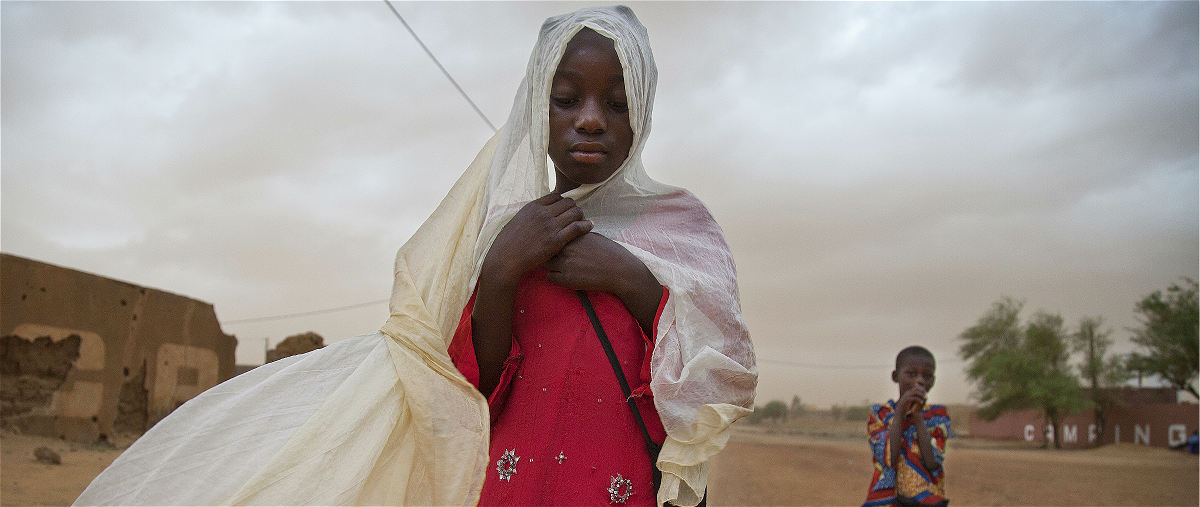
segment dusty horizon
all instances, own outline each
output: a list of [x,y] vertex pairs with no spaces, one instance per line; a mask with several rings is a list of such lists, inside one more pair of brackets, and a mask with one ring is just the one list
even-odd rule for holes
[[[970,402],[955,338],[1002,296],[1023,299],[1026,317],[1039,310],[1061,314],[1070,328],[1084,316],[1103,316],[1119,353],[1130,352],[1135,302],[1197,272],[1200,261],[1197,9],[1196,3],[836,3],[634,2],[629,4],[648,28],[660,73],[653,128],[643,157],[650,176],[695,192],[722,225],[738,266],[741,302],[760,362],[759,404],[797,394],[808,404],[880,402],[896,394],[888,376],[895,352],[912,343],[931,348],[939,364],[935,402]],[[313,330],[330,343],[377,330],[387,315],[387,300],[394,252],[429,214],[491,133],[383,3],[44,3],[0,3],[3,124],[0,250],[212,302],[226,332],[239,336],[238,363],[253,364],[286,336]],[[506,117],[541,21],[584,3],[394,2],[396,8],[494,124]],[[356,305],[355,309],[256,322],[247,319]]]

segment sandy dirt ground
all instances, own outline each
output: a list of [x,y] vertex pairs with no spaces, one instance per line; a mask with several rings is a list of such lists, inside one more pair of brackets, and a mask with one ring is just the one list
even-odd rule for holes
[[[953,505],[1020,505],[1059,506],[1094,505],[1197,505],[1200,501],[1200,462],[1195,455],[1123,444],[1090,450],[1041,450],[1021,444],[957,439],[951,441],[947,457],[948,493]],[[718,506],[777,505],[859,505],[864,498],[872,464],[864,441],[846,436],[785,435],[738,424],[727,448],[713,461],[709,505]],[[0,433],[0,506],[68,506],[99,472],[120,454],[120,449],[71,443],[55,439]],[[33,451],[42,445],[57,451],[64,461],[60,466],[37,463]]]
[[[43,437],[19,435],[0,432],[0,506],[59,506],[70,505],[92,480],[120,454],[122,450],[106,445],[93,445],[81,444]],[[59,454],[62,460],[60,465],[38,463],[33,452],[44,445]]]
[[[1197,505],[1200,501],[1200,458],[1180,452],[1125,444],[1082,450],[1045,450],[1017,443],[951,439],[946,459],[947,495],[953,505],[1036,505],[1040,506]],[[864,438],[771,434],[759,428],[738,425],[726,449],[714,459],[710,480],[710,506],[771,505],[860,505],[865,497],[873,464]]]

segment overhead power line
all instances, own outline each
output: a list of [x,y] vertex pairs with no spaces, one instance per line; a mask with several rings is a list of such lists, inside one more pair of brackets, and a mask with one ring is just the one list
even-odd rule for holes
[[[493,131],[498,130],[450,74],[395,8],[389,0],[384,0],[385,4],[413,37],[419,45],[476,113]],[[234,320],[222,322],[223,325],[229,325],[278,320],[336,312],[369,306],[389,302],[388,298],[364,303],[295,313],[258,317]]]
[[433,61],[445,76],[485,123],[494,131],[498,130],[455,80],[400,14],[394,7],[389,0],[384,0],[385,3],[395,16],[404,26],[424,51]]
[[[763,363],[771,363],[814,369],[850,370],[861,369],[870,369],[877,370],[894,368],[894,364],[843,364],[821,363],[810,363],[764,358],[759,357],[756,362]],[[937,362],[941,364],[960,362],[962,360],[955,358],[952,358]]]
[[891,368],[891,365],[870,365],[866,364],[854,365],[842,365],[823,363],[805,363],[792,361],[762,358],[758,358],[756,362],[765,363],[773,363],[806,368],[821,369],[876,369]]
[[[383,0],[386,5],[454,87],[476,113],[493,131],[498,130],[495,126],[456,81],[395,8],[389,0]],[[223,325],[228,325],[270,321],[337,312],[370,306],[389,302],[389,298],[357,304],[295,313],[233,320],[222,322]],[[847,365],[804,363],[792,361],[758,358],[758,362],[781,364],[806,368],[823,369],[874,369],[891,368],[893,365]],[[956,362],[952,360],[946,362]]]
[[389,302],[389,298],[357,304],[295,313],[259,317],[224,321],[221,325],[241,324],[246,323],[288,319],[298,317],[315,315],[342,311],[376,305]]

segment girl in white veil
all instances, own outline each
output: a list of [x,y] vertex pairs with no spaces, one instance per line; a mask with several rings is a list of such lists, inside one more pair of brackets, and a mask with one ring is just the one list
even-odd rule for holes
[[[390,317],[379,332],[336,343],[321,350],[271,363],[210,389],[159,422],[96,479],[75,503],[133,505],[335,505],[364,504],[469,505],[478,503],[486,481],[511,483],[556,456],[493,456],[491,424],[513,412],[527,365],[504,363],[496,381],[503,389],[484,385],[485,393],[508,392],[509,405],[490,400],[499,413],[492,414],[478,374],[465,365],[483,334],[496,331],[487,318],[471,318],[492,272],[494,243],[514,245],[509,223],[523,223],[517,212],[536,202],[555,207],[571,231],[565,245],[584,237],[618,246],[638,261],[661,289],[649,319],[640,303],[626,309],[624,318],[648,340],[646,374],[632,377],[649,381],[633,394],[661,421],[661,451],[653,466],[662,472],[661,485],[648,497],[657,504],[697,505],[707,488],[708,460],[725,446],[730,424],[751,411],[757,378],[752,347],[740,313],[734,264],[721,230],[702,203],[686,191],[650,180],[640,158],[648,134],[657,74],[646,30],[627,7],[585,9],[546,20],[507,122],[484,147],[432,215],[397,253]],[[551,98],[555,75],[570,44],[582,31],[610,39],[620,65],[629,133],[628,152],[602,180],[575,179],[563,195],[549,194],[546,153],[554,154]],[[611,144],[567,146],[567,156],[584,165],[618,157]],[[617,487],[610,501],[626,501],[646,490],[604,477],[603,484]],[[558,246],[546,267],[569,274]],[[610,407],[609,418],[629,417],[630,409],[621,402]],[[521,313],[513,313],[513,343],[520,342]],[[592,379],[613,388],[613,370],[602,363],[609,376]],[[589,291],[602,313],[606,291]],[[572,282],[556,275],[569,288],[592,289]],[[559,464],[578,462],[559,452]],[[587,260],[587,248],[574,257]]]

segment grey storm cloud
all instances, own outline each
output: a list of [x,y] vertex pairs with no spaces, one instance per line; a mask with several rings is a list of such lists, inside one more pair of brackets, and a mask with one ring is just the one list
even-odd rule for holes
[[[1000,296],[1024,298],[1028,308],[1061,312],[1069,323],[1085,315],[1103,315],[1124,352],[1135,300],[1184,276],[1197,277],[1197,73],[1197,4],[1182,2],[837,3],[633,2],[632,6],[649,30],[661,76],[645,163],[652,176],[691,189],[709,205],[725,231],[738,264],[743,305],[761,359],[760,399],[800,397],[814,404],[853,402],[891,395],[885,366],[903,345],[925,343],[939,356],[938,398],[948,401],[968,400],[954,337]],[[208,300],[225,321],[357,304],[388,297],[393,253],[433,209],[491,133],[382,2],[2,3],[2,15],[2,237],[2,250]],[[504,122],[542,19],[586,3],[393,3],[494,125]],[[262,342],[313,329],[332,342],[375,329],[387,315],[385,303],[348,311],[279,321],[225,325],[240,338],[239,362],[260,362]]]

